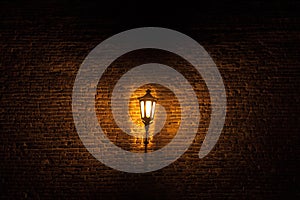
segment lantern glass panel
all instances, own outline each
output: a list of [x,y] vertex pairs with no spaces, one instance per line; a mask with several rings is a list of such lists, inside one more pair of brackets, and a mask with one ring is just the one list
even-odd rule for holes
[[140,104],[141,118],[144,118],[145,114],[144,115],[145,111],[144,106],[144,101],[141,101]]
[[151,119],[154,119],[154,115],[155,111],[156,102],[153,102],[152,110],[151,115]]
[[150,118],[151,114],[151,113],[152,107],[151,109],[152,105],[152,102],[150,101],[146,101],[146,117],[149,118]]

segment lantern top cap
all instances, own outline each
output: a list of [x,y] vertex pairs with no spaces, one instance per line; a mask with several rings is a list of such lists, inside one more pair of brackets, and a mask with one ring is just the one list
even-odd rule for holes
[[147,88],[146,93],[144,96],[138,98],[140,101],[147,100],[155,101],[156,103],[157,99],[158,98],[156,98],[151,95],[151,91],[152,90],[148,89]]

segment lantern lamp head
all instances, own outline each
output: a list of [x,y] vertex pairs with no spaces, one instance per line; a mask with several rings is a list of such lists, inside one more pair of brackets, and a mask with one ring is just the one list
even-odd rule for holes
[[151,90],[148,89],[145,95],[139,98],[140,109],[141,117],[142,120],[145,125],[146,126],[153,122],[155,112],[155,108],[157,100],[157,98],[153,97],[151,94]]

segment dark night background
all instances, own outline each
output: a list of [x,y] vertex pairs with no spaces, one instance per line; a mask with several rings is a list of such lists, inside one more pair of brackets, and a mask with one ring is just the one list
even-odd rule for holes
[[[162,3],[162,1],[129,2],[73,1],[17,1],[1,0],[0,5],[0,68],[1,97],[0,172],[0,198],[5,199],[300,199],[299,175],[299,113],[300,21],[300,1],[224,1],[220,2],[213,0],[196,3],[186,1]],[[72,89],[76,75],[81,63],[91,50],[102,41],[117,33],[130,29],[145,26],[153,26],[169,28],[182,32],[199,42],[210,54],[222,75],[226,89],[228,104],[225,126],[217,144],[210,154],[200,160],[197,156],[199,148],[195,143],[179,160],[160,170],[144,174],[131,174],[114,170],[97,161],[84,147],[77,134],[72,117],[71,106]]]

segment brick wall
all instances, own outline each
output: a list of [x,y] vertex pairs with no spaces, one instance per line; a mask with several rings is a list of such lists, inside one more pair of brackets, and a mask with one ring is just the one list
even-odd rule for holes
[[[136,15],[127,16],[125,9],[133,11],[132,5],[123,3],[111,13],[109,8],[97,13],[96,3],[87,5],[80,1],[73,2],[73,7],[68,6],[70,2],[59,3],[55,1],[40,3],[33,1],[26,3],[19,1],[5,1],[1,3],[0,40],[1,89],[0,182],[0,196],[6,199],[116,199],[124,198],[137,199],[278,199],[286,198],[291,199],[299,197],[299,178],[296,174],[299,167],[299,141],[298,128],[299,110],[297,93],[299,85],[300,18],[294,13],[300,5],[293,1],[283,4],[280,0],[270,5],[255,1],[242,6],[222,4],[207,10],[195,6],[179,7],[168,12],[182,12],[185,17],[163,13],[163,9],[158,10],[159,16],[147,11],[150,15],[140,16],[143,12],[139,10]],[[199,149],[207,130],[210,119],[210,99],[205,83],[185,60],[168,52],[150,49],[131,52],[121,57],[111,65],[102,78],[97,88],[96,109],[99,122],[112,142],[128,151],[139,152],[143,151],[143,146],[137,139],[122,132],[113,121],[109,101],[114,84],[125,72],[135,66],[145,63],[156,62],[172,66],[184,75],[190,82],[198,96],[201,114],[201,119],[197,135],[193,143],[185,154],[172,164],[160,170],[144,174],[134,174],[117,171],[106,166],[95,159],[85,148],[76,131],[72,115],[72,90],[76,75],[81,63],[90,51],[103,40],[121,31],[142,26],[160,26],[177,30],[192,37],[206,49],[216,64],[223,78],[227,96],[227,114],[224,128],[220,138],[214,149],[203,159],[198,158]],[[170,114],[162,131],[151,140],[150,151],[156,150],[169,143],[176,133],[179,111],[174,111],[179,104],[173,93],[160,85],[148,85],[161,100],[160,102]],[[142,95],[146,86],[137,89],[133,97]],[[132,115],[137,121],[136,104],[132,103]]]

